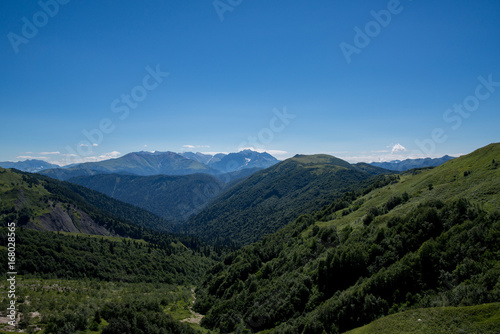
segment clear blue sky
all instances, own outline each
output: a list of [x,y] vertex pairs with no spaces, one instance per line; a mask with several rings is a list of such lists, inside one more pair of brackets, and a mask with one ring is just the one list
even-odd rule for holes
[[[60,163],[101,159],[140,150],[222,152],[234,152],[246,146],[269,151],[280,159],[297,154],[328,153],[353,161],[389,160],[410,157],[468,153],[489,143],[499,141],[500,107],[500,68],[500,0],[461,1],[367,1],[223,0],[113,1],[43,0],[45,11],[37,1],[7,1],[0,2],[0,88],[1,142],[0,161],[16,161],[32,157]],[[453,111],[454,104],[468,103],[468,110]],[[82,133],[90,130],[90,140]],[[280,119],[285,110],[290,116]]]

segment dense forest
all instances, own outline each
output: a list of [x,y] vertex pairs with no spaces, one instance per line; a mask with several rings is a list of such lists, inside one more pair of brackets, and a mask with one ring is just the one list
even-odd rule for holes
[[368,323],[383,316],[415,308],[475,305],[500,301],[500,200],[498,192],[500,179],[497,161],[500,157],[500,145],[490,145],[467,156],[454,160],[434,169],[410,171],[402,175],[386,176],[363,190],[351,191],[316,213],[302,216],[276,233],[226,256],[224,260],[209,271],[199,289],[195,308],[206,315],[202,322],[203,326],[224,332],[257,332],[267,330],[278,333],[340,333]]
[[[45,333],[83,333],[90,330],[105,333],[196,333],[192,327],[173,318],[178,302],[186,306],[191,295],[188,287],[194,287],[208,268],[219,261],[228,250],[224,247],[209,245],[194,236],[180,236],[144,227],[151,226],[165,230],[165,220],[139,208],[117,201],[97,192],[70,183],[53,180],[45,176],[0,169],[0,188],[1,192],[0,213],[0,255],[1,261],[0,272],[5,275],[8,270],[6,263],[8,252],[8,235],[7,224],[15,221],[16,263],[18,297],[16,301],[21,317],[19,327],[29,332],[35,332],[37,328],[43,328]],[[125,298],[112,295],[117,286],[112,284],[128,284]],[[79,290],[77,299],[67,298],[73,291],[74,285],[87,284],[86,291]],[[0,305],[8,305],[9,299],[6,294],[0,298]],[[97,234],[92,235],[85,232],[90,225]],[[171,298],[170,294],[178,295],[177,289],[184,291],[180,297]],[[146,297],[156,290],[162,293],[154,297]],[[63,232],[73,226],[78,232]],[[47,223],[51,219],[58,220],[58,225]],[[182,313],[186,317],[190,313],[185,309]],[[47,283],[55,280],[55,287]],[[101,294],[108,297],[104,299],[97,297]],[[42,282],[30,284],[26,282]]]
[[266,234],[273,233],[294,220],[301,214],[310,213],[320,209],[345,193],[370,183],[369,179],[377,175],[391,172],[383,169],[365,164],[352,165],[345,161],[326,155],[315,155],[309,156],[299,155],[252,175],[245,180],[235,185],[225,192],[203,211],[193,217],[184,225],[179,228],[186,233],[195,235],[210,241],[219,238],[230,240],[239,245],[248,244],[259,240]]
[[[274,328],[277,333],[339,333],[360,326],[385,315],[416,307],[471,305],[498,301],[500,297],[500,233],[500,211],[490,215],[464,199],[447,205],[439,201],[424,203],[402,217],[394,217],[383,227],[367,220],[361,227],[338,229],[334,226],[317,225],[313,216],[305,215],[279,232],[227,256],[223,262],[210,270],[198,293],[197,310],[206,314],[202,324],[224,332],[236,332],[247,328],[257,331]],[[388,210],[394,203],[388,202],[384,209]]]
[[[108,281],[133,282],[157,282],[177,284],[193,284],[211,264],[215,263],[219,256],[212,246],[202,246],[196,250],[188,248],[178,240],[168,244],[147,242],[143,240],[109,237],[39,231],[23,228],[19,228],[16,234],[17,270],[26,277],[43,278],[94,279]],[[0,228],[0,236],[1,256],[7,257],[7,228]],[[2,266],[0,270],[4,275],[7,271],[7,266]]]
[[69,181],[100,192],[119,200],[140,207],[168,220],[177,223],[183,222],[193,215],[199,212],[207,204],[223,191],[226,185],[216,177],[208,174],[197,174],[178,176],[159,175],[151,176],[122,175],[112,174],[101,174],[103,175],[85,176],[70,179]]
[[[262,236],[257,242],[238,248],[231,242],[237,234],[239,243],[246,243],[269,228],[276,229],[282,224],[247,226],[231,205],[219,213],[231,223],[214,229],[206,238],[210,243],[193,236],[164,232],[174,226],[158,216],[84,187],[38,175],[0,169],[0,256],[3,260],[0,272],[7,273],[7,222],[16,222],[19,328],[29,333],[37,332],[61,334],[76,333],[268,333],[370,333],[375,327],[385,334],[396,320],[401,332],[412,332],[415,326],[402,318],[406,314],[418,314],[427,321],[431,333],[448,321],[450,330],[475,333],[499,333],[500,267],[500,171],[500,145],[495,144],[435,168],[418,169],[399,174],[383,174],[380,169],[364,164],[355,166],[324,156],[300,156],[291,160],[292,167],[280,164],[271,167],[270,179],[258,173],[235,185],[220,198],[227,203],[237,203],[256,212],[277,195],[282,193],[285,217],[303,211],[277,232]],[[210,215],[222,208],[219,200],[206,210]],[[278,169],[294,176],[288,185]],[[9,301],[6,296],[0,296],[0,305],[4,310]],[[326,182],[317,193],[312,189],[322,182]],[[229,233],[219,233],[221,228],[229,228]],[[264,185],[273,195],[267,197]],[[49,223],[50,219],[57,220],[59,225]],[[272,187],[273,176],[279,181]],[[237,188],[245,183],[250,188]]]
[[[16,288],[18,296],[17,305],[20,316],[17,327],[27,333],[39,332],[43,328],[42,333],[51,334],[92,333],[149,333],[156,334],[179,333],[199,333],[199,330],[179,321],[189,315],[188,305],[192,303],[192,294],[189,288],[163,283],[132,283],[110,282],[85,279],[72,280],[64,279],[39,279],[23,277],[18,283]],[[4,297],[0,301],[1,309],[6,309],[8,301]],[[5,324],[0,324],[0,333],[10,333],[10,331],[3,331]]]

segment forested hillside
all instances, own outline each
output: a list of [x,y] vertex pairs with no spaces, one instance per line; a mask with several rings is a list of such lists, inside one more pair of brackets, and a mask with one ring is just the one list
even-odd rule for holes
[[[402,174],[385,174],[385,170],[364,164],[353,165],[329,156],[298,156],[264,170],[233,186],[216,201],[217,219],[203,229],[210,241],[231,244],[230,239],[246,243],[279,226],[283,228],[235,251],[208,244],[192,236],[180,236],[157,231],[171,228],[171,224],[153,214],[77,185],[23,172],[0,169],[0,216],[2,225],[16,221],[17,270],[33,289],[32,296],[19,300],[22,328],[33,330],[41,325],[47,334],[76,333],[84,330],[106,333],[157,332],[190,333],[202,329],[196,324],[189,326],[177,322],[191,315],[189,305],[194,301],[194,309],[204,315],[201,325],[215,332],[311,333],[386,332],[397,319],[407,319],[409,314],[419,314],[426,322],[422,333],[434,332],[454,314],[459,323],[450,323],[449,328],[473,333],[494,332],[500,326],[497,313],[500,296],[500,144],[493,144],[434,168],[411,170]],[[72,307],[52,294],[50,280],[68,296],[79,291]],[[7,259],[7,229],[0,227],[0,257]],[[400,320],[400,332],[418,332],[421,328],[408,321]],[[82,299],[81,282],[93,282],[102,292],[86,287],[90,299]],[[288,217],[290,223],[271,224],[273,214]],[[27,316],[35,306],[44,313],[40,318]],[[190,291],[196,285],[196,301]],[[1,297],[0,304],[6,306],[7,298]],[[51,308],[42,301],[53,300]],[[120,291],[120,296],[113,296],[112,291]],[[5,262],[0,271],[7,273]],[[29,290],[28,286],[20,285],[20,289]]]
[[233,241],[239,244],[247,244],[259,240],[263,235],[274,232],[292,221],[301,214],[310,213],[327,205],[347,191],[360,187],[363,182],[378,174],[388,173],[389,171],[365,164],[357,165],[352,165],[340,159],[326,155],[315,155],[311,156],[299,155],[252,175],[225,192],[204,210],[189,220],[182,231],[210,240],[217,238],[222,238]]
[[180,223],[202,210],[206,204],[215,199],[225,189],[225,183],[216,177],[206,174],[198,174],[178,176],[157,175],[153,176],[143,176],[108,174],[91,176],[84,176],[70,179],[69,181],[100,192],[119,200],[142,208],[173,222]]
[[[17,273],[17,306],[20,317],[19,328],[32,333],[43,327],[45,334],[75,333],[88,330],[106,333],[125,333],[130,330],[161,334],[168,333],[196,333],[193,328],[173,318],[177,303],[187,304],[190,293],[184,292],[177,296],[179,290],[185,291],[197,283],[208,268],[218,262],[227,250],[223,248],[209,245],[192,236],[179,236],[143,227],[150,226],[166,229],[165,221],[149,212],[118,201],[86,188],[39,175],[0,169],[0,272],[5,275],[9,269],[7,265],[8,254],[8,223],[15,223],[15,269]],[[115,284],[126,284],[134,297],[115,295],[116,288]],[[74,286],[89,282],[84,294],[81,289],[77,297],[68,297],[74,293]],[[6,294],[0,298],[0,304],[6,311],[9,300]],[[165,291],[165,295],[148,296],[155,291]],[[54,289],[68,298],[60,298],[52,293]],[[96,296],[108,296],[101,300]],[[7,325],[0,325],[1,330]]]
[[363,190],[348,192],[341,198],[312,215],[304,215],[279,231],[226,256],[223,262],[214,266],[208,273],[197,291],[196,310],[207,314],[201,323],[205,326],[225,333],[248,331],[257,332],[265,330],[278,333],[341,333],[368,323],[383,316],[415,308],[429,308],[447,306],[469,306],[500,301],[500,168],[500,144],[493,144],[433,169],[411,171],[402,175],[387,176]]
[[114,234],[127,236],[140,226],[160,231],[167,231],[172,230],[172,223],[147,211],[111,198],[103,194],[78,185],[52,179],[42,175],[26,173],[13,170],[0,169],[0,213],[8,219],[18,218],[20,226],[24,225],[35,229],[110,235]]
[[[145,282],[155,282],[175,284],[192,284],[198,280],[210,264],[214,264],[218,256],[213,247],[206,246],[201,243],[190,248],[174,238],[151,238],[150,240],[113,237],[92,236],[84,234],[58,233],[19,228],[16,234],[17,269],[24,277],[29,278],[97,279],[98,280],[136,283]],[[7,258],[7,228],[0,228],[1,235],[0,239],[1,255]],[[1,273],[6,274],[7,266],[0,268]]]
[[[216,258],[216,247],[209,246],[197,238],[189,236],[178,236],[143,227],[156,223],[163,223],[162,219],[144,210],[128,205],[86,188],[68,183],[50,179],[44,176],[1,169],[0,174],[0,188],[1,192],[0,217],[3,228],[10,222],[15,222],[18,230],[17,235],[20,255],[19,260],[23,274],[39,274],[43,277],[66,278],[76,278],[89,277],[109,280],[140,281],[136,276],[142,271],[142,279],[150,280],[157,275],[166,276],[159,281],[172,281],[185,280],[183,272],[187,274],[191,279],[201,273],[202,264],[209,257]],[[152,265],[158,269],[157,265],[164,266],[165,274],[160,271],[153,274],[143,268]],[[5,247],[7,233],[3,233],[0,238]],[[182,262],[174,258],[180,254],[185,257]],[[6,271],[5,265],[1,270]]]

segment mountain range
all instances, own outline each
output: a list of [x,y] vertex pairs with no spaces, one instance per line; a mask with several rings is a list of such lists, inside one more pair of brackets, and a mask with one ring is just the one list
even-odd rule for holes
[[[445,323],[450,332],[497,333],[500,326],[500,165],[500,144],[491,144],[464,156],[450,160],[437,167],[416,168],[403,172],[392,171],[365,163],[353,164],[329,155],[298,155],[264,168],[258,165],[274,162],[268,157],[245,152],[224,161],[229,155],[213,155],[139,152],[95,165],[70,166],[66,182],[43,175],[0,168],[0,236],[0,258],[8,259],[8,223],[16,222],[16,269],[23,274],[23,284],[19,288],[20,327],[52,333],[86,331],[101,333],[151,332],[196,333],[214,332],[225,333],[386,333],[441,332]],[[189,173],[177,175],[141,175],[160,171]],[[5,262],[0,271],[5,276],[8,268]],[[216,172],[190,173],[200,169]],[[40,311],[40,317],[25,316]]]
[[146,176],[157,175],[187,175],[199,173],[203,173],[213,175],[235,172],[247,169],[258,168],[266,168],[278,162],[278,160],[266,153],[260,153],[248,150],[236,153],[226,154],[219,154],[212,156],[199,153],[184,153],[180,154],[172,152],[136,152],[127,154],[119,158],[106,160],[98,162],[91,162],[75,165],[65,168],[59,168],[44,170],[40,173],[61,180],[68,180],[75,177],[96,175],[103,174],[122,174]]
[[343,194],[356,188],[364,181],[376,175],[391,173],[387,170],[365,164],[352,165],[345,161],[328,155],[298,155],[266,169],[257,172],[225,191],[200,213],[192,217],[187,223],[180,227],[181,231],[210,240],[221,238],[231,240],[239,244],[247,244],[258,240],[265,234],[274,232],[287,224],[302,213],[308,213],[318,210]]
[[[319,209],[345,192],[357,187],[357,183],[376,175],[389,172],[372,164],[359,163],[352,165],[340,159],[325,155],[305,156],[300,155],[280,163],[267,153],[246,150],[236,153],[211,155],[200,153],[186,152],[179,154],[171,152],[134,152],[120,158],[39,171],[44,175],[78,184],[105,194],[111,197],[136,206],[160,216],[176,226],[176,231],[197,235],[203,238],[221,238],[238,243],[246,243],[259,240],[263,234],[275,232],[300,213],[308,213]],[[419,166],[442,163],[448,156],[438,159],[428,159],[396,161],[384,165],[393,169],[400,169],[405,166]],[[254,173],[258,174],[247,180]],[[331,172],[338,169],[339,173]],[[230,214],[226,208],[231,208]]]
[[31,159],[23,161],[15,162],[0,162],[0,167],[8,169],[12,168],[31,173],[36,173],[48,169],[58,168],[58,165],[52,164],[42,160]]
[[[214,155],[201,153],[187,152],[180,153],[166,152],[133,152],[121,158],[106,160],[101,162],[74,164],[63,167],[40,160],[28,160],[16,162],[0,162],[0,167],[7,168],[14,168],[22,171],[35,173],[50,169],[56,169],[44,174],[64,180],[74,177],[85,175],[94,175],[104,173],[114,173],[140,175],[184,175],[199,172],[213,174],[232,172],[252,168],[268,168],[279,161],[267,153],[259,153],[248,149],[237,153],[219,153]],[[411,159],[382,162],[372,162],[370,165],[396,171],[403,171],[415,168],[434,167],[454,158],[446,155],[440,158]],[[194,163],[182,160],[179,156],[201,163],[204,167]],[[60,169],[67,169],[66,173]]]
[[183,156],[190,159],[195,160],[208,166],[220,172],[225,173],[233,172],[244,169],[253,168],[266,168],[276,164],[278,160],[266,152],[261,153],[247,149],[236,153],[223,154],[221,153],[213,155],[199,153],[186,152],[180,154]]
[[395,171],[404,171],[415,168],[435,167],[441,165],[446,162],[456,158],[446,155],[440,158],[427,158],[399,160],[394,160],[386,162],[372,162],[371,165]]
[[[252,227],[257,238],[264,233],[272,232],[281,226],[282,222],[289,218],[288,214],[293,215],[304,210],[313,210],[333,199],[340,192],[345,191],[347,184],[389,171],[363,163],[354,165],[333,157],[319,155],[315,157],[300,156],[273,166],[260,173],[262,169],[257,167],[241,169],[233,172],[215,175],[200,174],[173,176],[161,175],[145,176],[114,174],[104,174],[74,177],[67,181],[96,190],[116,199],[138,206],[177,224],[179,230],[206,238],[212,236],[222,236],[214,229],[231,230],[223,215],[219,217],[219,207],[225,212],[227,207],[241,213],[232,217],[233,224],[240,225],[239,219],[247,219],[247,225]],[[343,173],[323,173],[309,174],[314,169],[333,169],[342,166],[357,172],[352,180]],[[257,199],[266,193],[274,193],[280,196],[260,203]],[[308,169],[303,169],[301,164],[292,164],[297,159],[308,160]],[[250,200],[255,204],[250,207],[243,208],[233,200],[237,199],[240,204]],[[240,243],[240,238],[230,234],[223,236]],[[218,216],[216,221],[205,222],[207,216]],[[231,154],[222,159],[229,158],[233,161],[238,161],[236,154]],[[247,151],[240,158],[247,159],[251,152]],[[250,235],[250,231],[242,230],[241,235]],[[249,182],[243,181],[257,173]],[[202,212],[200,217],[192,217]],[[316,202],[309,203],[314,197]],[[308,191],[304,182],[308,182]],[[218,228],[209,227],[213,224]],[[185,226],[178,225],[187,222]],[[262,231],[256,232],[265,226]],[[279,217],[275,212],[280,212]]]

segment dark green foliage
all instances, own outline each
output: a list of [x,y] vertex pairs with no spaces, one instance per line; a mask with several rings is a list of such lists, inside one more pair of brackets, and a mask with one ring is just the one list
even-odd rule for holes
[[[168,333],[194,333],[186,324],[176,322],[190,316],[188,308],[191,304],[193,296],[191,289],[187,286],[172,285],[160,282],[148,283],[144,282],[136,283],[101,281],[94,279],[79,279],[75,280],[61,279],[49,279],[29,278],[25,276],[18,276],[16,283],[17,308],[21,317],[18,328],[25,329],[27,333],[33,333],[35,328],[42,328],[44,333],[70,333],[79,334],[93,332],[101,333],[104,328],[108,331],[119,329],[118,325],[122,324],[131,329],[133,333],[163,333],[162,329]],[[6,293],[4,297],[0,297],[0,306],[5,309],[9,302]],[[125,319],[124,323],[116,322]]]
[[327,221],[335,218],[335,212],[344,209],[348,209],[343,211],[343,215],[348,215],[351,211],[350,207],[356,199],[376,189],[378,189],[391,184],[397,183],[399,179],[399,175],[381,175],[361,182],[352,190],[344,193],[341,198],[337,199],[330,204],[324,207],[320,211],[316,212],[315,217],[316,220]]
[[[1,227],[11,222],[17,222],[16,241],[17,260],[16,267],[19,272],[28,277],[59,278],[93,278],[106,281],[145,282],[157,281],[161,282],[188,283],[196,281],[204,270],[225,250],[221,248],[209,246],[194,237],[186,236],[177,236],[148,229],[133,223],[163,227],[164,220],[146,211],[118,201],[97,192],[70,183],[53,180],[43,176],[12,171],[7,171],[1,174],[2,195],[0,204],[1,212],[0,219]],[[126,240],[118,238],[79,236],[72,236],[51,232],[36,231],[23,228],[24,224],[44,230],[44,225],[38,223],[38,217],[53,209],[57,206],[66,213],[76,215],[72,222],[77,224],[79,220],[76,216],[85,214],[92,219],[92,224],[104,227],[107,234],[128,237],[137,240]],[[7,231],[2,227],[0,237],[0,245],[7,246]],[[20,180],[10,189],[11,185],[6,185],[9,179]],[[7,259],[6,249],[1,250],[3,262]],[[3,264],[0,271],[5,273],[8,267]],[[16,203],[22,203],[20,209]]]
[[98,310],[96,310],[93,321],[98,324],[100,324],[102,320],[101,317],[100,311]]
[[398,196],[394,196],[390,198],[385,205],[385,212],[389,212],[390,211],[398,205],[402,203],[402,197]]
[[[61,312],[59,305],[65,297],[55,297],[50,291],[50,286],[38,287],[44,292],[35,292],[40,297],[44,296],[49,299],[53,309],[49,310],[43,309],[40,325],[44,328],[44,333],[51,334],[69,334],[86,333],[88,329],[101,333],[132,334],[146,333],[155,334],[180,333],[199,333],[188,325],[174,320],[172,316],[165,312],[164,306],[173,300],[179,300],[180,293],[177,289],[171,290],[162,285],[162,291],[167,293],[163,296],[152,296],[148,293],[144,293],[143,284],[125,285],[121,284],[117,285],[111,284],[117,291],[102,291],[106,293],[108,298],[107,302],[96,303],[96,295],[104,289],[108,283],[94,282],[93,286],[98,285],[100,289],[96,291],[93,287],[87,286],[85,290],[78,289],[90,283],[67,281],[53,285],[63,294],[68,294],[68,298],[79,298],[80,302],[78,306],[73,303],[67,303],[66,308]],[[35,298],[34,302],[45,304],[45,302]],[[155,288],[150,283],[148,288]],[[117,297],[114,293],[121,293]],[[89,303],[88,299],[95,300]],[[157,289],[160,284],[156,284]],[[73,290],[76,286],[77,291]],[[85,293],[92,295],[86,296]]]
[[81,308],[74,311],[66,311],[63,313],[46,319],[47,326],[45,329],[45,333],[50,334],[72,334],[81,331],[85,330],[88,326],[88,314],[86,309]]
[[292,221],[302,214],[311,213],[331,204],[335,199],[343,196],[346,192],[366,186],[373,175],[388,171],[368,165],[364,166],[351,165],[340,159],[325,155],[315,155],[313,156],[297,156],[254,174],[244,181],[225,192],[206,209],[192,218],[183,229],[186,233],[190,233],[209,240],[213,240],[217,237],[227,238],[241,245],[256,241],[266,234],[274,232]]
[[127,301],[119,303],[106,304],[102,310],[102,317],[108,321],[109,325],[102,330],[102,334],[134,334],[138,333],[159,334],[177,333],[181,334],[198,333],[188,325],[174,320],[170,315],[166,314],[158,303],[141,300],[137,300]]
[[[67,209],[77,208],[85,212],[99,225],[103,226],[121,236],[131,236],[138,233],[141,226],[160,231],[171,231],[173,228],[171,223],[147,211],[126,203],[121,202],[96,191],[67,182],[58,181],[42,175],[26,173],[10,170],[0,175],[0,185],[10,179],[21,179],[22,181],[18,183],[9,190],[5,188],[0,190],[0,198],[4,201],[0,201],[1,214],[17,213],[18,217],[21,218],[20,225],[25,224],[37,216],[33,209],[44,212],[50,207],[49,201],[55,206],[60,203]],[[17,197],[15,201],[5,202],[7,197]],[[21,207],[14,205],[16,201],[22,203]],[[37,185],[37,189],[33,189],[33,185]],[[136,227],[130,227],[133,223]]]
[[[107,281],[136,282],[158,282],[184,284],[195,282],[210,265],[214,263],[214,259],[206,256],[201,248],[199,253],[186,248],[180,244],[176,246],[161,244],[148,244],[143,241],[125,240],[116,238],[112,240],[103,237],[75,236],[24,229],[18,229],[16,236],[17,265],[18,271],[27,277],[78,279],[95,279]],[[7,232],[6,228],[0,228],[0,246],[7,246]],[[2,259],[7,259],[6,248],[0,252]],[[5,273],[8,265],[0,267],[0,272]],[[217,257],[216,253],[212,251],[213,257]]]
[[157,175],[153,176],[146,176],[103,174],[104,175],[84,176],[70,179],[69,181],[100,192],[119,200],[142,208],[170,221],[182,222],[194,214],[198,213],[205,205],[213,200],[224,190],[226,185],[216,177],[206,174],[198,174],[178,176]]
[[22,226],[23,225],[27,224],[29,222],[33,215],[33,210],[25,207],[18,211],[17,218],[18,224]]
[[69,203],[87,211],[95,212],[94,214],[99,219],[103,215],[112,215],[116,217],[133,223],[137,225],[160,231],[173,231],[173,225],[164,219],[152,213],[134,206],[109,197],[96,191],[77,185],[67,182],[58,181],[36,174],[32,176],[42,180],[45,188],[54,195],[50,197]]
[[[202,323],[207,327],[229,332],[245,329],[256,331],[271,329],[278,333],[339,333],[370,322],[384,315],[415,307],[427,307],[453,305],[471,305],[497,301],[500,297],[500,227],[499,214],[487,214],[480,208],[463,199],[447,204],[435,200],[422,203],[404,216],[394,216],[386,225],[351,227],[338,231],[332,226],[310,228],[307,234],[301,233],[315,222],[312,216],[304,216],[278,232],[227,256],[223,266],[219,264],[209,272],[198,291],[197,310],[207,313]],[[393,196],[383,207],[370,209],[370,214],[376,216],[410,199],[407,194]]]

